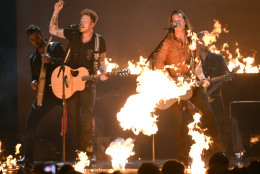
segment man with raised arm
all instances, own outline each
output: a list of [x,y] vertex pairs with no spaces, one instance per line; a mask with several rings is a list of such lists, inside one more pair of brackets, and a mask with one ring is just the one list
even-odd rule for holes
[[[90,75],[97,74],[98,69],[101,73],[100,80],[104,81],[108,78],[105,74],[106,70],[105,60],[106,52],[106,44],[104,38],[100,35],[94,32],[93,30],[98,18],[97,14],[93,10],[87,9],[83,9],[81,12],[81,16],[79,28],[72,28],[62,29],[58,27],[58,16],[64,5],[63,1],[58,1],[60,2],[55,3],[53,15],[50,22],[49,31],[52,34],[61,38],[65,38],[69,40],[70,44],[70,57],[67,63],[68,66],[74,69],[76,69],[80,67],[84,67],[88,70]],[[94,133],[94,124],[93,109],[95,101],[96,93],[96,84],[95,80],[90,80],[85,83],[85,88],[83,91],[79,91],[73,94],[67,101],[68,112],[72,121],[77,139],[78,143],[78,150],[86,152],[89,157],[92,157],[94,148],[93,145],[92,137]]]

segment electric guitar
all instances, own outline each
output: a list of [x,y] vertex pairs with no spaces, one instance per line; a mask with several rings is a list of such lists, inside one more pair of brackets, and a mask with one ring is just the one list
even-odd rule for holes
[[[45,85],[46,79],[46,67],[43,65],[46,64],[42,62],[41,67],[41,69],[38,82],[39,84],[38,83],[37,98],[37,106],[42,106],[42,104],[44,96]],[[47,55],[47,50],[50,43],[52,39],[52,36],[51,36],[48,41],[45,47],[45,48],[44,52],[43,57]]]
[[[212,87],[211,86],[210,90],[205,89],[205,92],[208,96],[209,102],[215,101],[214,100],[214,98],[211,98],[210,95],[216,90],[220,88],[223,83],[232,81],[232,78],[227,78],[229,79],[225,79],[220,81]],[[240,65],[239,65],[233,69],[230,73],[231,76],[233,76],[235,72],[236,73],[240,68]]]
[[[101,74],[95,75],[89,75],[89,73],[87,69],[83,67],[81,67],[77,69],[72,69],[68,66],[64,66],[65,70],[64,71],[64,78],[65,92],[64,90],[65,95],[65,99],[69,98],[70,97],[77,91],[81,91],[85,89],[85,84],[87,80],[94,80],[100,78]],[[63,77],[62,73],[61,66],[58,66],[53,72],[51,78],[51,85],[54,95],[58,98],[62,99],[63,89]],[[107,76],[114,75],[118,75],[122,76],[130,74],[130,70],[128,69],[121,69],[123,70],[118,70],[110,72],[106,72],[105,75]]]
[[[171,106],[180,99],[183,100],[188,100],[192,97],[193,93],[193,90],[191,89],[187,91],[185,95],[180,96],[180,98],[172,98],[168,100],[164,101],[163,100],[159,101],[158,105],[157,103],[157,108],[163,110],[164,110],[170,107]],[[230,74],[226,74],[221,76],[220,76],[209,79],[208,81],[211,83],[219,81],[223,81],[229,79],[231,79],[232,78]],[[194,86],[201,86],[204,82],[204,80],[200,80],[202,81],[196,81],[194,84]],[[182,75],[184,77],[184,81],[186,79],[189,79],[187,75]],[[176,77],[173,78],[176,82],[178,77],[177,77]]]

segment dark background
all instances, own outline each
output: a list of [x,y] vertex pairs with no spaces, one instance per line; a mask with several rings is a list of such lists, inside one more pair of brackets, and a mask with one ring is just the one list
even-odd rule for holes
[[[252,56],[254,51],[258,52],[255,58],[257,66],[260,62],[259,54],[260,48],[259,20],[260,14],[259,8],[260,4],[258,0],[180,0],[94,0],[66,0],[64,7],[59,16],[59,27],[64,28],[71,24],[75,24],[79,23],[80,15],[80,11],[85,8],[93,9],[99,16],[99,20],[94,30],[105,37],[107,45],[107,57],[112,58],[113,61],[123,67],[127,65],[128,60],[139,60],[139,56],[147,57],[167,33],[162,28],[168,25],[168,15],[175,9],[180,9],[184,11],[189,18],[193,26],[194,31],[198,32],[202,30],[213,30],[214,19],[219,20],[221,24],[227,26],[229,33],[220,35],[217,46],[221,45],[225,42],[229,43],[231,52],[234,53],[235,49],[235,42],[239,44],[241,54],[245,56]],[[44,33],[46,38],[50,36],[48,32],[48,26],[52,14],[55,0],[9,0],[2,2],[1,8],[1,43],[0,50],[1,55],[0,72],[0,113],[1,117],[0,128],[0,138],[11,154],[15,144],[22,141],[24,137],[26,118],[35,95],[30,86],[31,80],[29,61],[29,56],[33,53],[34,49],[31,45],[25,33],[26,27],[30,24],[34,24],[40,26]],[[116,114],[124,104],[128,96],[135,93],[135,77],[131,76],[124,79],[115,77],[106,82],[98,84],[97,101],[95,107],[95,112],[97,124],[96,132],[98,137],[107,136],[112,140],[120,136],[124,137],[133,136],[131,132],[123,132],[119,126],[116,119]],[[243,75],[237,76],[233,83],[225,85],[224,91],[226,107],[228,108],[228,102],[236,100],[260,100],[259,87],[259,74],[254,75]],[[144,157],[149,157],[151,146],[151,137],[140,135],[136,137],[137,155],[144,153]],[[174,141],[170,141],[172,137],[162,136],[161,141],[167,141],[167,143],[157,143],[165,146],[157,146],[161,148],[169,148],[174,147]],[[170,123],[169,119],[165,117],[160,117],[159,127],[161,123],[164,128],[159,128],[159,132],[165,130],[165,122]],[[54,41],[61,41],[66,48],[67,42],[54,37]],[[166,153],[164,157],[168,157],[172,153]]]

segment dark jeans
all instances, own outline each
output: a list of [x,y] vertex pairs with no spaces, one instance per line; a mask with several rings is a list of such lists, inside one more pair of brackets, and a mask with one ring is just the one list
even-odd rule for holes
[[[32,105],[31,109],[27,118],[26,132],[25,139],[25,156],[26,156],[31,159],[33,159],[33,154],[34,144],[37,139],[39,135],[37,133],[36,129],[39,124],[39,123],[50,110],[55,107],[59,105],[60,106],[62,106],[62,101],[55,97],[53,93],[52,92],[50,87],[48,87],[45,92],[42,106],[40,107],[37,106],[37,98]],[[59,113],[58,116],[62,116],[62,113]]]
[[88,146],[92,145],[92,136],[94,136],[94,125],[93,110],[95,101],[96,93],[96,86],[95,82],[86,82],[86,87],[83,91],[79,91],[77,92],[71,97],[67,100],[68,113],[69,113],[71,119],[78,144],[78,150],[83,151],[87,151]]
[[[201,121],[206,123],[205,124],[208,129],[209,133],[213,140],[213,147],[214,151],[221,151],[223,150],[221,141],[220,140],[219,130],[214,116],[206,94],[203,91],[201,87],[196,87],[193,91],[193,95],[190,99],[190,100],[203,114]],[[192,117],[191,113],[188,110],[186,102],[185,101],[180,104],[176,103],[172,106],[174,118],[174,128],[177,144],[178,156],[179,160],[182,160],[188,157],[189,146],[187,138],[187,128],[188,122]]]
[[214,96],[213,100],[210,104],[216,118],[217,123],[219,126],[220,133],[224,148],[228,155],[232,153],[232,142],[229,140],[233,139],[231,137],[231,121],[228,115],[225,111],[224,105],[223,103],[222,96]]
[[176,140],[177,154],[177,158],[178,160],[187,164],[188,160],[189,152],[190,140],[188,136],[188,130],[187,126],[190,121],[192,116],[188,110],[186,101],[180,101],[180,103],[178,103],[176,102],[172,107],[174,123],[173,128],[174,126],[174,132]]

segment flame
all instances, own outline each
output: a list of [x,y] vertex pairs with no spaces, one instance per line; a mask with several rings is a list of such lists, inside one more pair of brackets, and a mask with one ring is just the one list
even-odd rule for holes
[[7,168],[11,168],[15,167],[17,162],[16,158],[13,158],[12,154],[11,156],[10,154],[7,158],[6,162],[6,166]]
[[148,69],[150,68],[144,67],[137,79],[138,84],[136,90],[137,94],[130,96],[127,100],[124,106],[117,115],[117,118],[120,123],[120,126],[125,130],[129,129],[133,131],[137,136],[141,132],[144,134],[149,136],[156,133],[159,130],[156,124],[157,120],[156,120],[158,116],[153,114],[159,102],[163,100],[163,101],[167,100],[171,98],[179,98],[179,96],[184,95],[188,89],[192,86],[181,78],[178,79],[179,83],[169,77],[168,72],[160,70],[155,70],[155,71]]
[[1,173],[6,170],[3,169],[5,168],[5,164],[3,163],[4,164],[0,163],[0,173]]
[[210,46],[209,50],[215,53],[220,54],[221,54],[228,59],[228,60],[227,64],[230,71],[239,66],[240,66],[240,69],[235,73],[259,73],[260,67],[260,65],[256,66],[253,66],[254,62],[254,56],[252,57],[245,57],[240,53],[240,49],[238,47],[238,43],[235,44],[236,46],[235,52],[236,56],[233,56],[228,48],[229,48],[229,44],[228,43],[224,43],[222,46],[222,49],[219,50],[214,44],[217,40],[217,39],[222,32],[228,33],[229,31],[225,28],[223,28],[218,20],[214,20],[215,22],[213,31],[209,33],[206,32],[203,38],[204,43],[206,46]]
[[89,161],[87,154],[86,156],[86,152],[78,152],[78,157],[79,161],[73,166],[75,170],[79,172],[83,173],[87,172],[85,170],[85,166],[86,167],[90,165],[90,159]]
[[260,140],[260,135],[256,135],[258,136],[251,137],[250,140],[251,145],[253,145],[259,142]]
[[[17,159],[15,158],[11,155],[10,154],[7,158],[6,156],[6,161],[5,161],[2,163],[0,163],[0,174],[1,172],[2,171],[6,171],[10,169],[13,170],[11,169],[17,168]],[[15,148],[16,150],[15,155],[17,155],[21,152],[19,150],[21,146],[21,144],[17,144]],[[1,147],[2,143],[0,140],[0,151],[1,149]],[[0,152],[1,154],[1,151]]]
[[126,139],[126,141],[122,138],[117,138],[112,142],[106,150],[105,153],[111,156],[112,160],[112,166],[114,170],[125,170],[125,166],[128,161],[127,159],[135,154],[133,150],[134,146],[134,140],[130,138]]
[[191,30],[186,31],[188,32],[187,36],[188,34],[188,37],[190,37],[192,41],[191,42],[189,46],[189,49],[192,51],[196,50],[197,46],[197,42],[198,38],[196,34],[197,33],[191,32]]
[[[105,58],[106,70],[106,72],[112,72],[112,70],[117,68],[120,66],[118,64],[114,63],[112,63],[112,59],[110,58]],[[101,74],[102,73],[98,70],[97,74]]]
[[195,142],[191,147],[191,149],[189,153],[189,155],[192,159],[191,172],[193,174],[202,174],[206,172],[205,165],[205,164],[202,160],[201,156],[203,152],[204,149],[209,149],[209,144],[213,143],[212,142],[209,137],[203,134],[203,132],[206,130],[202,130],[199,126],[201,116],[198,112],[193,115],[194,121],[188,125],[189,130],[188,134],[192,136],[192,138]]
[[214,20],[215,24],[214,23],[214,27],[212,31],[212,32],[209,33],[205,32],[205,34],[203,38],[202,39],[204,42],[205,46],[211,46],[212,45],[212,46],[211,50],[213,49],[214,51],[214,45],[211,44],[215,43],[217,40],[217,39],[222,32],[223,31],[227,33],[228,31],[228,30],[224,28],[222,29],[220,22],[218,20]]
[[21,152],[20,151],[21,144],[17,144],[15,148],[16,150],[15,155],[17,155]]
[[130,69],[131,74],[140,74],[143,70],[144,69],[149,68],[149,63],[145,63],[147,59],[146,59],[141,56],[139,58],[139,62],[138,62],[134,64],[133,62],[129,61],[128,62],[128,67],[126,68]]
[[112,72],[112,70],[117,68],[120,66],[118,64],[114,63],[112,63],[112,59],[110,58],[105,58],[105,63],[107,67],[107,72]]

